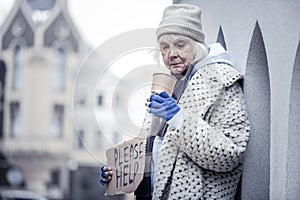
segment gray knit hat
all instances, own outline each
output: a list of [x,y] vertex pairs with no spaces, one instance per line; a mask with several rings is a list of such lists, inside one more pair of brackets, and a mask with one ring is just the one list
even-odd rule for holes
[[183,4],[176,4],[169,6],[165,9],[163,14],[163,18],[156,32],[157,37],[157,41],[162,35],[169,34],[179,34],[190,38],[193,39],[198,42],[203,43],[205,42],[205,36],[203,32],[202,33],[201,15],[201,11],[199,7],[191,5]]

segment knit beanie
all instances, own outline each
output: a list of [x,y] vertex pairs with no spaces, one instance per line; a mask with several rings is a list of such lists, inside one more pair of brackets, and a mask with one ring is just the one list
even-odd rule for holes
[[191,5],[183,4],[173,4],[175,5],[168,6],[164,11],[162,20],[156,32],[157,37],[157,41],[162,35],[169,34],[179,34],[190,38],[198,42],[203,43],[205,42],[205,36],[203,32],[202,33],[201,15],[201,11],[199,7]]

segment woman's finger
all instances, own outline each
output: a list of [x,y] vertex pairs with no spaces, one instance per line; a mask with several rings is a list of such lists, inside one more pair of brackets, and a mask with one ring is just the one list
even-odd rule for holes
[[106,185],[107,183],[101,180],[98,182],[102,185]]
[[157,101],[151,101],[153,102],[149,103],[148,107],[151,108],[153,108],[158,109],[162,107],[161,103],[155,102]]
[[109,177],[110,177],[114,174],[113,173],[112,171],[108,171],[104,173]]
[[162,108],[157,108],[159,109],[154,108],[150,108],[148,112],[151,114],[161,117],[167,116],[166,115],[166,111]]
[[104,178],[100,179],[99,183],[100,181],[100,184],[104,185],[108,183],[112,180],[112,176],[108,176],[108,178]]
[[108,178],[108,176],[104,170],[101,170],[101,177],[106,178]]
[[99,182],[101,185],[106,185],[107,183],[107,182],[101,179]]
[[158,95],[154,94],[152,94],[150,98],[151,103],[152,102],[155,101],[159,103],[163,103],[165,100],[166,99]]
[[100,174],[102,178],[109,178],[107,177],[112,176],[112,169],[109,167],[103,166],[102,168],[101,166],[100,172],[101,170]]
[[111,171],[113,170],[109,167],[105,167],[107,166],[103,167],[103,170],[106,171]]

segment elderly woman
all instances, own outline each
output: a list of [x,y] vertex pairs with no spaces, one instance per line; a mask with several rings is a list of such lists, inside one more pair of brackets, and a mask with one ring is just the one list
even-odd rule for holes
[[[202,31],[201,20],[201,11],[197,6],[177,4],[166,7],[163,18],[157,31],[157,38],[164,64],[178,80],[172,97],[165,92],[152,94],[147,103],[149,113],[163,118],[168,127],[162,133],[158,133],[153,142],[149,140],[148,150],[151,149],[153,153],[151,183],[143,181],[135,193],[137,199],[217,199],[234,199],[235,194],[242,170],[242,161],[249,137],[249,123],[245,107],[245,103],[241,87],[238,81],[243,76],[234,69],[228,52],[224,50],[220,44],[206,45],[204,41],[205,37]],[[113,175],[110,168],[104,167],[102,171],[102,183],[107,183]],[[142,131],[148,131],[145,127]]]

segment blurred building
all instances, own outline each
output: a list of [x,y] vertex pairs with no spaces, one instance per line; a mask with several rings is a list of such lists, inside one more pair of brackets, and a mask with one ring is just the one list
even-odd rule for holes
[[[89,115],[82,115],[81,124],[74,124],[73,115],[73,100],[75,107],[80,109],[85,113],[89,113],[87,107],[95,102],[85,99],[84,92],[73,99],[73,88],[76,78],[76,71],[82,60],[87,53],[86,47],[75,26],[69,14],[66,0],[16,0],[11,12],[1,26],[0,37],[1,62],[0,67],[0,102],[1,109],[0,116],[0,150],[5,156],[1,161],[6,157],[5,163],[10,163],[6,166],[15,166],[15,169],[20,169],[18,173],[14,173],[11,177],[15,185],[7,184],[12,187],[21,187],[25,185],[27,189],[43,195],[50,199],[101,199],[105,189],[99,189],[98,182],[98,175],[99,161],[92,156],[89,149],[103,154],[104,148],[101,144],[102,137],[96,122],[88,120]],[[98,105],[102,104],[103,95],[97,95]]]

